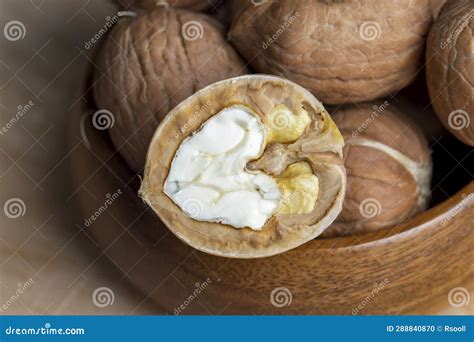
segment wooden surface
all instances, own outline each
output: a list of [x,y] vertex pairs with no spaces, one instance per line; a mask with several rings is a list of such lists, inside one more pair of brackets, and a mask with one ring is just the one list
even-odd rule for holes
[[[24,202],[25,214],[16,219],[0,214],[0,314],[143,314],[174,313],[174,309],[185,304],[196,289],[196,281],[206,288],[179,313],[202,312],[216,314],[240,310],[239,304],[229,297],[241,293],[245,303],[267,297],[266,306],[255,306],[257,312],[272,309],[268,285],[288,288],[292,294],[292,303],[282,311],[303,308],[301,313],[314,313],[325,308],[320,301],[304,303],[312,291],[338,292],[351,278],[338,261],[345,255],[343,241],[338,249],[329,249],[331,242],[317,241],[320,257],[314,259],[315,266],[310,269],[304,268],[304,258],[294,258],[296,251],[273,259],[285,261],[285,269],[277,269],[272,259],[262,259],[247,269],[245,292],[235,292],[245,279],[235,271],[238,263],[224,259],[212,259],[183,245],[177,248],[176,239],[161,227],[144,206],[130,195],[137,184],[137,179],[129,174],[116,154],[105,165],[101,163],[104,153],[114,154],[108,144],[98,151],[88,149],[76,125],[71,134],[68,128],[81,97],[82,81],[90,62],[91,51],[83,47],[105,24],[105,17],[115,14],[115,10],[103,0],[80,1],[68,0],[29,1],[4,0],[0,2],[1,27],[12,20],[20,20],[26,28],[25,38],[13,42],[0,37],[0,117],[2,126],[14,117],[18,106],[33,101],[35,105],[0,137],[0,203],[2,207],[8,199],[19,198]],[[418,307],[425,312],[453,314],[474,314],[473,292],[469,304],[458,308],[448,305],[448,288],[460,286],[472,290],[472,281],[461,276],[472,274],[472,252],[467,251],[461,234],[452,235],[439,228],[435,236],[445,241],[446,245],[431,245],[411,234],[400,237],[418,245],[419,254],[407,254],[396,275],[385,274],[390,283],[361,310],[362,314],[370,310],[405,313]],[[389,267],[386,248],[373,241],[376,237],[370,235],[353,250],[371,265]],[[104,203],[107,193],[111,194],[119,188],[127,191],[93,225],[85,228],[84,219]],[[348,293],[350,306],[362,303],[374,286],[369,281],[370,274],[361,273],[358,294]],[[114,295],[114,303],[103,308],[93,303],[93,292],[100,287],[109,287]],[[420,259],[431,262],[436,268],[428,282],[426,270],[420,268],[421,275],[407,276],[407,266],[414,267],[412,261]],[[331,266],[335,279],[323,288],[318,279],[320,265]],[[285,275],[297,271],[309,284],[305,291],[294,291],[295,287],[304,288]],[[74,162],[84,178],[80,184],[72,181],[70,164]],[[409,282],[411,288],[397,292],[389,286],[400,281]],[[383,293],[398,299],[398,304],[386,308]],[[32,282],[24,292],[12,300],[18,288],[31,278]],[[472,220],[464,226],[467,242],[472,235]],[[469,260],[468,269],[460,268],[458,260]],[[159,258],[166,254],[169,247],[176,259]],[[209,294],[220,293],[219,302],[208,299]],[[309,245],[303,249],[311,258],[316,257]],[[441,288],[431,285],[441,280],[447,281]],[[143,220],[150,222],[150,227],[137,224]],[[378,254],[372,255],[367,246],[374,247]],[[80,199],[90,207],[79,207]],[[135,290],[131,283],[138,285],[142,291]],[[439,248],[444,254],[435,258]],[[393,238],[389,244],[397,244],[397,238]],[[107,243],[112,233],[115,238]],[[463,211],[462,218],[470,214]],[[207,285],[207,277],[212,281]]]

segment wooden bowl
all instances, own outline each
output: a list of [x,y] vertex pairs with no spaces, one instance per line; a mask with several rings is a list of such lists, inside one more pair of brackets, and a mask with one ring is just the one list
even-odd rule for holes
[[[474,243],[473,224],[474,220],[473,199],[474,185],[472,181],[455,195],[409,221],[392,229],[358,236],[329,239],[316,239],[288,252],[272,257],[249,260],[223,258],[205,254],[182,243],[161,223],[159,219],[137,196],[140,179],[130,171],[110,142],[107,132],[96,129],[91,123],[92,112],[82,104],[75,115],[71,135],[71,143],[74,148],[71,172],[84,218],[89,218],[89,224],[84,224],[84,231],[93,236],[101,247],[131,282],[156,303],[159,313],[174,314],[413,314],[436,313],[439,308],[448,304],[448,292],[455,287],[472,288],[473,281]],[[90,220],[91,215],[98,216],[95,221]]]

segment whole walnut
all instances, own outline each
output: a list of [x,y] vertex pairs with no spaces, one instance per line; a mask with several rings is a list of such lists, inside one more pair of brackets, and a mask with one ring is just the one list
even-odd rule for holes
[[113,28],[101,47],[96,63],[96,70],[94,76],[94,95],[98,109],[106,109],[112,113],[114,121],[109,130],[114,145],[135,172],[140,172],[145,165],[146,153],[153,134],[162,118],[175,106],[198,90],[214,82],[234,76],[248,73],[245,65],[231,45],[227,43],[221,25],[208,16],[183,10],[176,10],[164,7],[158,7],[144,15],[122,18]]
[[427,62],[426,71],[428,88],[433,107],[446,128],[462,141],[470,146],[474,146],[474,95],[474,66],[473,51],[474,13],[474,2],[470,0],[460,0],[458,1],[448,1],[442,9],[438,18],[430,30],[427,46],[426,58]]
[[412,82],[421,66],[425,39],[440,0],[400,0],[396,1],[360,0],[339,1],[321,0],[268,0],[266,1],[242,1],[238,3],[229,37],[246,60],[259,72],[281,75],[300,84],[308,89],[324,103],[335,104],[372,100],[397,91]]
[[335,236],[361,233],[395,225],[409,218],[427,207],[429,197],[432,165],[430,151],[422,132],[401,113],[391,107],[389,101],[385,103],[349,105],[342,107],[333,114],[333,118],[345,139],[344,162],[347,173],[347,189],[342,211],[336,222],[325,232],[325,236]]
[[123,8],[133,10],[152,10],[159,6],[164,6],[199,11],[203,11],[209,9],[213,7],[213,0],[113,0],[117,3]]

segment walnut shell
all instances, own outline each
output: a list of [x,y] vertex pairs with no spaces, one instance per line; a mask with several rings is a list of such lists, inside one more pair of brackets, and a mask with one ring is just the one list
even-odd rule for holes
[[474,67],[473,50],[474,42],[473,38],[474,24],[474,2],[470,0],[448,1],[441,11],[439,17],[431,28],[428,39],[426,55],[427,62],[426,71],[428,88],[433,107],[446,128],[459,139],[470,146],[474,146],[474,95]]
[[113,143],[134,171],[139,172],[144,168],[147,149],[152,136],[161,119],[174,107],[183,100],[205,86],[222,79],[247,73],[246,67],[232,47],[226,41],[220,25],[206,15],[180,10],[167,9],[163,7],[159,7],[149,13],[131,18],[123,18],[115,25],[101,48],[96,64],[97,69],[94,76],[94,95],[98,108],[110,110],[113,114],[115,121],[109,130]]
[[345,139],[344,162],[347,173],[347,187],[343,210],[334,225],[325,231],[325,236],[335,236],[361,233],[395,225],[409,218],[419,211],[426,209],[429,199],[432,164],[430,150],[422,132],[386,101],[382,104],[362,104],[345,106],[334,113],[333,118]]
[[386,1],[373,0],[359,1],[268,0],[259,2],[257,7],[250,1],[246,1],[237,12],[228,36],[242,55],[259,72],[281,75],[300,84],[308,89],[324,103],[335,104],[370,100],[390,94],[404,87],[413,81],[421,65],[425,39],[436,8],[432,0],[414,0]]
[[213,6],[213,2],[210,0],[114,0],[118,5],[125,9],[136,10],[152,10],[159,6],[164,6],[176,8],[179,8],[197,11],[204,11],[209,9]]
[[[202,251],[215,255],[238,258],[255,258],[277,254],[296,247],[316,237],[334,221],[341,209],[345,190],[346,178],[342,160],[343,139],[334,123],[320,102],[305,89],[285,79],[273,76],[259,75],[247,75],[218,82],[203,89],[184,101],[169,113],[159,126],[150,145],[140,195],[153,209],[172,232],[184,242]],[[282,214],[278,212],[268,219],[262,229],[257,231],[245,227],[238,229],[221,223],[198,221],[185,214],[164,192],[164,184],[174,157],[181,143],[196,131],[212,116],[233,105],[240,105],[250,109],[268,127],[272,124],[270,114],[275,106],[283,104],[294,113],[303,109],[309,114],[308,126],[294,142],[286,144],[275,143],[267,145],[262,156],[246,167],[252,170],[260,170],[269,175],[279,176],[291,165],[303,161],[309,164],[313,173],[319,179],[319,192],[314,206],[310,212],[302,214]]]
[[226,27],[227,31],[232,22],[233,18],[233,11],[232,7],[234,2],[232,1],[221,1],[221,3],[217,6],[213,8],[210,14],[213,18],[223,24]]

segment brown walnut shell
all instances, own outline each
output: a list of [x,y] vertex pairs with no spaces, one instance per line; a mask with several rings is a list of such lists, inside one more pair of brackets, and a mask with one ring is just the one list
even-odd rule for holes
[[213,4],[212,0],[115,0],[121,7],[125,9],[136,10],[153,10],[158,6],[162,6],[192,10],[197,11],[203,11],[212,8]]
[[430,150],[422,132],[409,120],[395,109],[391,108],[387,101],[382,104],[362,104],[345,106],[334,113],[333,118],[345,138],[344,163],[347,173],[347,188],[342,212],[335,223],[325,232],[325,236],[334,236],[367,232],[395,225],[411,217],[420,211],[426,209],[429,199],[432,163]]
[[[306,90],[294,83],[279,77],[263,75],[247,75],[218,82],[203,89],[184,101],[169,113],[159,126],[150,145],[140,195],[153,209],[169,229],[184,242],[204,252],[216,255],[237,258],[256,258],[278,254],[296,247],[318,236],[335,220],[341,209],[345,191],[346,179],[342,158],[343,139],[333,121],[320,102]],[[182,141],[198,129],[212,116],[233,105],[240,105],[250,109],[267,128],[272,125],[270,114],[274,107],[283,103],[293,114],[304,109],[309,115],[310,121],[304,132],[293,142],[286,144],[276,143],[267,145],[261,157],[255,160],[252,164],[251,170],[260,170],[269,175],[277,176],[282,174],[289,165],[303,161],[309,164],[313,174],[319,179],[319,192],[313,208],[310,212],[301,214],[282,214],[277,212],[268,219],[261,230],[256,231],[246,227],[238,229],[224,224],[194,220],[183,212],[164,192],[164,184],[174,157]]]
[[396,92],[412,82],[421,66],[425,40],[439,1],[421,0],[402,0],[398,1],[360,0],[341,1],[319,0],[269,0],[260,2],[257,6],[251,1],[246,1],[240,5],[229,33],[229,37],[246,60],[259,72],[281,75],[300,84],[308,89],[324,103],[333,104],[367,101]]
[[473,37],[474,27],[474,2],[470,0],[462,0],[458,1],[448,1],[442,9],[438,18],[432,27],[429,34],[426,55],[427,62],[426,71],[428,88],[433,107],[446,128],[459,139],[470,146],[474,146],[474,41]]
[[114,145],[135,172],[140,172],[144,167],[147,149],[156,128],[163,117],[180,102],[198,90],[214,82],[234,76],[248,73],[245,65],[231,45],[227,43],[221,25],[206,15],[180,10],[176,10],[159,7],[145,14],[134,17],[122,18],[113,28],[101,47],[96,63],[96,70],[94,76],[94,95],[98,108],[110,110],[114,117],[114,123],[109,130]]

